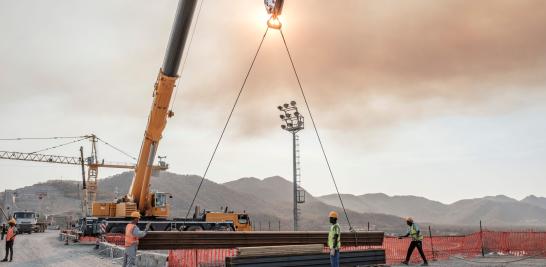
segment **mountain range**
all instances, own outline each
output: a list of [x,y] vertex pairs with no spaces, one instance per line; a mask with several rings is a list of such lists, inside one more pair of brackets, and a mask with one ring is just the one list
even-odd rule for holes
[[[375,194],[353,195],[343,195],[344,203],[346,208],[361,212],[376,212],[380,211],[385,214],[389,214],[402,217],[411,216],[418,221],[446,225],[478,225],[480,221],[489,226],[506,227],[524,226],[533,227],[546,225],[546,198],[531,195],[519,201],[503,195],[491,196],[480,198],[460,200],[451,204],[445,204],[421,197],[411,196],[390,196],[380,193]],[[327,195],[318,198],[323,202],[340,207],[337,195]]]
[[[411,216],[424,225],[433,225],[436,233],[461,233],[475,230],[481,219],[486,226],[512,228],[531,227],[536,228],[546,226],[546,198],[531,195],[520,201],[502,195],[472,199],[461,200],[451,204],[447,204],[415,196],[390,196],[380,193],[357,195],[342,194],[342,197],[352,226],[357,229],[367,229],[369,224],[371,230],[380,230],[388,232],[401,232],[404,228],[403,216]],[[213,210],[220,210],[226,207],[237,212],[245,211],[249,213],[256,229],[267,230],[287,230],[292,229],[292,183],[281,177],[276,176],[263,179],[251,178],[244,178],[221,184],[206,179],[194,204],[202,209]],[[41,210],[49,214],[77,214],[80,210],[80,192],[78,182],[54,180],[0,193],[0,200],[5,207],[10,204],[14,192],[17,192],[16,205],[13,209]],[[158,177],[153,177],[151,183],[152,190],[172,193],[171,208],[173,217],[185,217],[190,203],[202,178],[195,175],[181,175],[163,171]],[[341,226],[348,230],[348,224],[343,212],[337,195],[330,195],[315,197],[306,191],[306,202],[300,206],[300,230],[325,230],[328,226],[327,213],[332,210],[339,211]],[[128,191],[133,173],[125,172],[111,177],[99,180],[99,191],[96,201],[110,201]],[[48,194],[39,201],[36,196],[39,192]],[[189,216],[194,213],[191,209]]]
[[[249,213],[256,229],[269,230],[279,230],[279,223],[282,230],[291,230],[293,225],[291,196],[292,184],[282,177],[271,177],[261,180],[254,178],[244,178],[223,184],[216,183],[206,179],[194,204],[202,209],[213,210],[220,210],[228,206],[230,210],[241,212],[245,211]],[[21,188],[16,190],[18,195],[16,203],[18,209],[43,210],[49,214],[72,214],[80,211],[78,181],[49,181],[47,182]],[[152,190],[172,193],[173,197],[170,201],[171,207],[171,217],[185,217],[192,199],[202,178],[194,175],[180,175],[162,171],[158,177],[152,177],[151,186]],[[339,208],[326,204],[307,193],[306,203],[302,205],[300,225],[300,230],[327,230],[329,225],[327,216],[330,210],[337,210],[339,214],[343,214]],[[403,220],[398,217],[391,215],[347,211],[354,229],[367,229],[369,221],[371,229],[382,229],[392,231],[398,231],[403,228]],[[129,171],[98,181],[99,190],[96,201],[111,201],[116,197],[122,196],[129,188],[133,173]],[[36,200],[36,192],[47,192],[47,196],[41,201]],[[7,191],[0,194],[0,198],[6,202],[9,198],[4,195],[14,192]],[[340,220],[342,227],[348,229],[348,223],[343,216]],[[194,213],[191,209],[189,216]]]

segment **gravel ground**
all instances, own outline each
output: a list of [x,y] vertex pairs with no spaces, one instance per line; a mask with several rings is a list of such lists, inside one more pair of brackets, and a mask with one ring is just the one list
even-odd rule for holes
[[[4,265],[8,266],[23,267],[46,266],[66,267],[81,266],[121,266],[121,262],[117,262],[113,263],[111,259],[106,258],[102,258],[95,253],[93,245],[84,245],[71,243],[65,247],[64,242],[58,241],[58,231],[47,231],[44,233],[22,234],[17,236],[14,245],[14,260],[10,263],[0,263],[0,266]],[[2,258],[5,252],[5,241],[0,241],[0,252]]]
[[[467,261],[453,258],[449,260],[433,262],[429,263],[429,266],[470,267],[538,267],[542,267],[546,266],[546,259],[542,258],[527,258],[523,257],[501,256],[487,256],[483,258],[468,259]],[[403,266],[407,266],[405,265],[391,265],[394,267]],[[420,264],[413,264],[413,266],[420,266]]]

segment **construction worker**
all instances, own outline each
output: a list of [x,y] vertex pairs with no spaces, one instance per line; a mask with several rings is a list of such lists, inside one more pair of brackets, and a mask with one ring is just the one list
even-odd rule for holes
[[337,222],[338,216],[334,210],[329,213],[329,220],[331,224],[330,230],[328,236],[328,244],[330,251],[330,261],[332,267],[339,267],[340,254],[341,240],[340,242],[341,231],[340,226]]
[[12,262],[13,258],[13,246],[15,238],[17,234],[17,228],[15,227],[16,223],[15,219],[11,218],[8,222],[9,226],[9,228],[7,231],[6,241],[5,248],[5,258],[0,262],[7,262],[8,260],[8,252],[10,257],[9,262]]
[[402,264],[408,265],[412,254],[416,246],[419,252],[419,253],[422,258],[424,263],[423,262],[422,266],[428,266],[428,262],[425,256],[422,246],[423,235],[421,234],[419,226],[415,223],[411,217],[406,218],[406,224],[408,225],[408,229],[406,234],[402,236],[399,236],[399,239],[410,236],[412,240],[408,249],[407,254],[405,261],[402,262]]
[[133,218],[132,222],[126,226],[125,235],[125,252],[124,256],[123,267],[131,267],[136,266],[136,257],[139,239],[145,236],[150,227],[150,223],[147,224],[145,230],[141,231],[138,227],[138,223],[141,215],[138,211],[131,212],[131,217]]
[[1,231],[1,240],[4,240],[4,236],[5,236],[7,232],[7,228],[5,224],[6,223],[2,224]]

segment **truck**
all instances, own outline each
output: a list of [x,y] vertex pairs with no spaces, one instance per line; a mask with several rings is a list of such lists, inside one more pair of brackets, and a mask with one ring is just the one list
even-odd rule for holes
[[32,211],[17,211],[13,213],[13,217],[17,223],[17,228],[19,233],[26,233],[30,234],[33,232],[44,232],[47,226],[47,224],[44,216],[40,216],[40,214],[36,212]]
[[99,229],[102,222],[107,222],[106,232],[115,233],[120,233],[124,231],[126,225],[131,222],[131,213],[136,211],[141,214],[140,225],[142,226],[150,222],[152,231],[170,231],[174,230],[183,231],[216,230],[251,231],[252,228],[248,214],[231,212],[209,212],[197,213],[191,218],[171,218],[170,213],[170,206],[168,202],[172,195],[166,192],[151,192],[150,187],[150,181],[159,144],[168,119],[174,116],[174,112],[169,108],[174,88],[179,77],[178,72],[196,6],[198,0],[180,0],[178,6],[162,66],[159,70],[152,94],[152,103],[133,177],[128,193],[124,196],[111,202],[93,202],[90,215],[81,218],[78,223],[79,229],[83,235],[95,235],[99,233]]
[[[191,218],[172,218],[168,219],[152,218],[142,217],[138,225],[142,229],[150,222],[150,231],[252,231],[252,226],[249,215],[245,212],[239,213],[232,211],[212,211],[204,210],[201,212],[197,211]],[[80,219],[76,227],[80,235],[87,236],[97,236],[100,232],[100,223],[106,223],[106,233],[124,233],[126,225],[130,222],[130,218],[102,217],[93,217],[89,216]]]

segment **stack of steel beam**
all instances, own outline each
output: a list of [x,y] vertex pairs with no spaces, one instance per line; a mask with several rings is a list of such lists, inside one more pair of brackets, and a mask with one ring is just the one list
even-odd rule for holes
[[[149,232],[147,236],[140,240],[139,249],[146,250],[169,249],[192,249],[249,247],[266,246],[296,245],[317,244],[326,244],[328,232],[218,232],[208,232],[204,231],[190,232],[159,232]],[[380,246],[383,242],[384,232],[344,232],[341,236],[341,243],[345,246]]]
[[[320,253],[316,254],[294,255],[263,256],[259,257],[227,257],[225,265],[227,267],[242,267],[247,266],[262,267],[300,266],[298,267],[325,266],[330,266],[330,259],[328,253]],[[372,265],[385,264],[386,259],[384,250],[377,249],[377,250],[354,251],[348,252],[341,252],[340,257],[340,266],[368,266]]]

